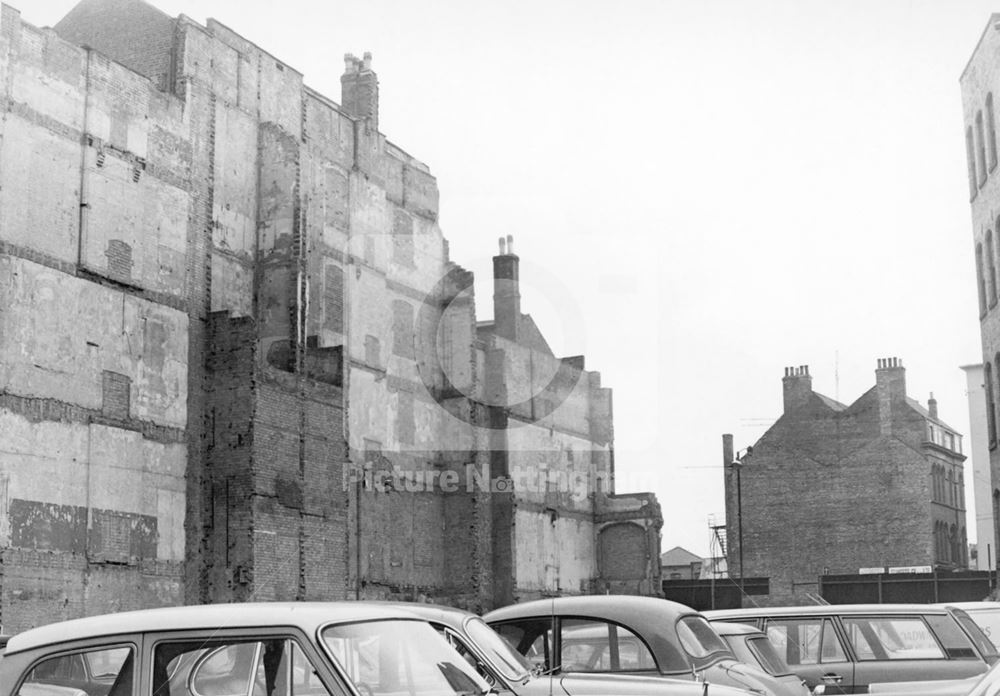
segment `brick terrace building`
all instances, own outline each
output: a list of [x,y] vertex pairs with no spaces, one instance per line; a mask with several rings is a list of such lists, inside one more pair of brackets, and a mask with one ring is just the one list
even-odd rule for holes
[[[5,4],[0,15],[0,404],[0,619],[7,632],[62,618],[136,607],[245,599],[433,598],[480,609],[539,594],[594,590],[656,592],[660,512],[652,495],[614,496],[611,395],[580,357],[557,359],[516,304],[516,256],[501,250],[496,267],[507,294],[493,325],[477,325],[471,275],[453,263],[438,223],[438,189],[428,167],[386,139],[378,128],[378,81],[369,57],[346,56],[340,105],[307,87],[299,72],[218,22],[168,16],[140,0],[83,0],[53,29],[36,29]],[[488,483],[535,470],[581,473],[602,486],[573,497],[559,487],[492,494]],[[455,471],[458,483],[411,493],[397,482]],[[468,485],[474,473],[488,485]]]
[[[784,413],[754,446],[739,468],[739,491],[735,466],[727,466],[725,476],[728,559],[731,577],[770,577],[770,597],[756,596],[755,601],[776,604],[808,603],[807,593],[816,593],[819,575],[857,573],[861,568],[915,566],[955,569],[968,567],[966,517],[961,436],[938,418],[936,401],[931,396],[927,410],[906,395],[905,370],[897,358],[879,359],[875,386],[848,406],[813,391],[808,367],[787,368],[783,381]],[[744,569],[740,568],[738,494],[741,498]],[[731,446],[723,453],[727,464],[735,461]]]
[[[1000,180],[997,169],[998,155],[996,131],[995,100],[1000,92],[1000,14],[992,14],[989,19],[982,35],[960,78],[963,108],[970,202],[972,221],[982,346],[982,376],[986,405],[986,438],[989,455],[989,486],[991,503],[993,532],[987,539],[1000,540],[1000,453],[998,449],[997,398],[1000,388],[1000,314],[998,307],[998,277],[1000,221]],[[994,547],[991,553],[993,568],[999,568]],[[986,554],[981,545],[979,554]]]

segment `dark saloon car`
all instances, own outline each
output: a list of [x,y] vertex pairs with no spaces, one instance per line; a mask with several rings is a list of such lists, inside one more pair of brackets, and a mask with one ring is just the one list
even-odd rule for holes
[[509,692],[518,696],[620,696],[751,696],[745,691],[714,684],[697,684],[684,680],[668,680],[658,677],[616,674],[571,672],[545,673],[534,667],[479,617],[463,610],[427,604],[405,604],[406,609],[427,621],[448,639],[456,650],[498,691]]
[[537,668],[559,674],[594,673],[638,674],[695,680],[736,687],[771,696],[804,696],[808,691],[799,683],[793,689],[756,667],[740,662],[703,616],[685,605],[657,598],[614,595],[596,595],[538,600],[510,606],[490,612],[483,618]]

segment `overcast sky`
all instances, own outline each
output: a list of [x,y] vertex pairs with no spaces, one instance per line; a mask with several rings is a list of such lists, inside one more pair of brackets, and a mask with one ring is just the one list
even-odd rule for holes
[[[492,0],[281,0],[155,0],[167,14],[218,19],[304,74],[307,84],[339,102],[344,53],[371,51],[380,82],[380,126],[388,138],[431,167],[441,190],[440,222],[455,261],[476,272],[479,319],[491,316],[490,260],[499,235],[513,234],[522,263],[523,309],[535,317],[558,355],[582,355],[614,390],[618,491],[654,490],[664,510],[663,550],[680,545],[702,556],[710,552],[709,516],[724,519],[721,434],[732,431],[739,449],[753,443],[780,414],[783,366],[809,364],[816,390],[849,404],[873,385],[877,358],[896,356],[906,364],[908,393],[923,404],[933,390],[943,420],[968,435],[964,364],[981,361],[959,77],[997,1],[813,0]],[[32,25],[53,25],[74,4],[71,0],[8,0]]]

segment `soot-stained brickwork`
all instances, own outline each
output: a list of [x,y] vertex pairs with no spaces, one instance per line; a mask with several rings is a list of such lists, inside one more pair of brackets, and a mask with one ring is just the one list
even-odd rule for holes
[[808,366],[787,368],[782,379],[784,410],[777,422],[746,452],[733,452],[731,438],[724,446],[728,561],[731,577],[740,577],[740,530],[742,526],[744,577],[770,577],[770,596],[754,596],[754,602],[777,604],[809,603],[820,575],[858,573],[861,569],[924,566],[942,569],[967,569],[967,529],[961,436],[938,417],[936,402],[931,395],[926,409],[906,394],[905,368],[897,357],[877,360],[876,385],[848,406],[813,391]]
[[143,606],[258,599],[425,598],[484,609],[522,597],[593,590],[656,593],[659,509],[651,495],[614,494],[611,392],[579,357],[557,358],[520,304],[514,251],[500,251],[495,323],[477,321],[472,275],[453,262],[438,222],[439,192],[429,168],[379,132],[377,79],[370,54],[345,56],[340,104],[308,87],[297,70],[217,21],[171,17],[141,0],[83,0],[52,29],[34,27],[5,4],[0,15],[0,408],[0,623],[8,633],[56,619]]
[[[975,388],[969,391],[982,400],[969,408],[974,412],[982,408],[986,417],[985,449],[989,459],[989,492],[977,507],[977,518],[989,516],[992,532],[978,535],[980,559],[988,555],[993,570],[1000,568],[996,546],[989,553],[986,547],[990,541],[1000,539],[1000,441],[998,434],[1000,387],[1000,275],[1000,181],[998,159],[996,99],[1000,99],[1000,34],[996,30],[1000,15],[995,13],[988,17],[984,30],[960,78],[962,98],[965,153],[967,161],[968,187],[972,221],[972,247],[974,254],[982,355],[982,376]],[[977,475],[977,488],[981,484]]]

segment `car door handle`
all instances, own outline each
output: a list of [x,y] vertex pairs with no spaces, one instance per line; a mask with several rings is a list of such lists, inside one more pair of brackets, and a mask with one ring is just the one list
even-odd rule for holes
[[821,680],[826,684],[840,684],[843,680],[843,676],[833,673],[829,673],[822,675]]

